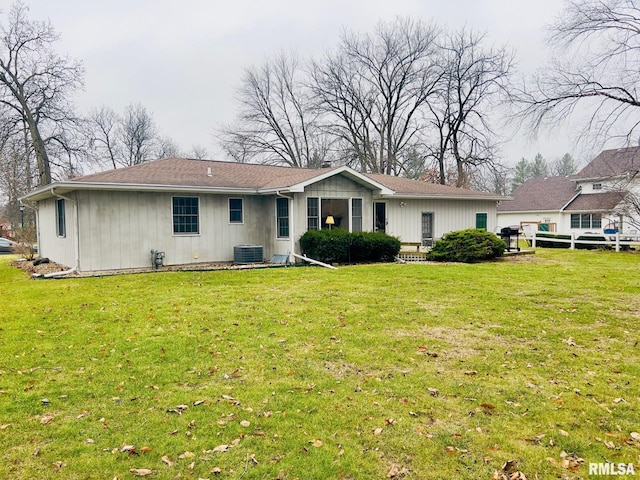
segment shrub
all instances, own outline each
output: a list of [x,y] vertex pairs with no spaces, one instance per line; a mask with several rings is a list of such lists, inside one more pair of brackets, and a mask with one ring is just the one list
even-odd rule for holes
[[35,244],[36,238],[36,230],[34,226],[26,225],[15,230],[14,240],[17,244],[13,247],[12,252],[20,255],[27,260],[32,261],[38,254]]
[[447,261],[468,263],[472,263],[494,259],[503,255],[506,248],[506,244],[494,234],[483,230],[473,229],[456,231],[445,234],[442,238],[436,241],[432,249],[427,256],[427,260],[440,261]]
[[544,238],[555,239],[570,240],[572,236],[567,235],[547,233],[543,233],[537,232],[536,237],[536,247],[547,248],[555,248],[566,249],[570,248],[570,242],[561,242],[549,241],[541,240]]
[[400,249],[400,242],[397,238],[378,232],[361,232],[351,233],[342,229],[337,228],[329,230],[308,230],[300,239],[301,251],[311,258],[324,262],[375,262],[392,260],[398,253]]
[[[580,243],[576,243],[575,248],[578,249],[595,250],[593,249],[608,250],[612,248],[607,245],[588,244]],[[575,239],[579,241],[581,240],[590,241],[599,241],[604,242],[607,240],[604,236],[584,235],[585,236],[580,235]]]

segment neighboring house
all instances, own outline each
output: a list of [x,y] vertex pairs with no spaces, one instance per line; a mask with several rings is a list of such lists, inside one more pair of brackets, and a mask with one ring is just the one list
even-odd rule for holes
[[539,177],[530,179],[514,191],[512,201],[502,202],[498,207],[498,222],[499,226],[522,225],[525,232],[534,230],[583,233],[612,233],[616,231],[624,235],[637,236],[640,225],[638,210],[634,207],[640,194],[640,146],[603,151],[578,173],[569,177]]
[[12,232],[13,232],[11,223],[9,222],[0,221],[0,237],[11,237],[13,236]]
[[493,230],[496,226],[496,206],[503,196],[384,175],[365,175],[345,166],[320,169],[305,169],[262,165],[171,158],[85,176],[41,187],[21,199],[36,202],[40,255],[83,272],[151,267],[150,251],[155,250],[165,252],[164,264],[171,265],[210,262],[230,262],[234,260],[234,247],[245,245],[261,246],[266,260],[277,254],[300,253],[299,237],[309,229],[327,228],[326,219],[332,215],[336,226],[351,231],[382,231],[398,237],[404,242],[419,242],[426,246],[449,231],[477,227]]

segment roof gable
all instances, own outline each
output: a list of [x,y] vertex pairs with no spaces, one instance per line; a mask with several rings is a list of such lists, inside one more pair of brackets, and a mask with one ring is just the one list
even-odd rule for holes
[[578,179],[603,179],[613,177],[617,177],[629,174],[636,175],[640,169],[640,147],[630,147],[626,148],[607,150],[603,151],[598,155],[586,166],[574,176]]

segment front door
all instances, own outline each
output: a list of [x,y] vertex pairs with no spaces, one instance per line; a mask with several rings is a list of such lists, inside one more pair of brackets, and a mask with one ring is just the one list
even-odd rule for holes
[[431,247],[433,244],[433,212],[422,212],[422,223],[421,227],[422,235],[422,246]]
[[386,204],[382,202],[374,202],[374,209],[375,213],[374,218],[374,232],[381,232],[386,233]]

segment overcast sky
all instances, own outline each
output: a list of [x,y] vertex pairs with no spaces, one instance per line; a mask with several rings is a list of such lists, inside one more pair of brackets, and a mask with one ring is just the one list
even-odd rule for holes
[[[216,127],[233,120],[235,109],[234,95],[244,68],[262,63],[265,59],[283,51],[296,51],[301,58],[320,55],[335,46],[343,28],[368,33],[379,20],[391,20],[398,15],[434,21],[443,26],[455,28],[465,25],[488,36],[495,45],[508,45],[515,48],[520,70],[530,70],[543,63],[546,57],[543,41],[545,25],[551,22],[561,9],[561,0],[384,0],[327,0],[310,3],[288,0],[113,0],[102,2],[83,0],[23,0],[30,8],[30,17],[39,20],[50,19],[62,38],[57,51],[82,60],[86,68],[85,89],[76,100],[81,112],[104,105],[120,112],[130,103],[140,103],[152,114],[161,133],[172,138],[186,151],[194,145],[205,147],[214,159],[222,159],[212,135]],[[575,152],[569,134],[556,131],[528,144],[520,135],[504,147],[505,163],[514,165],[521,157],[532,159],[538,151],[550,161],[570,152],[580,160],[580,152]],[[6,12],[10,4],[9,0],[0,0],[0,8]]]

